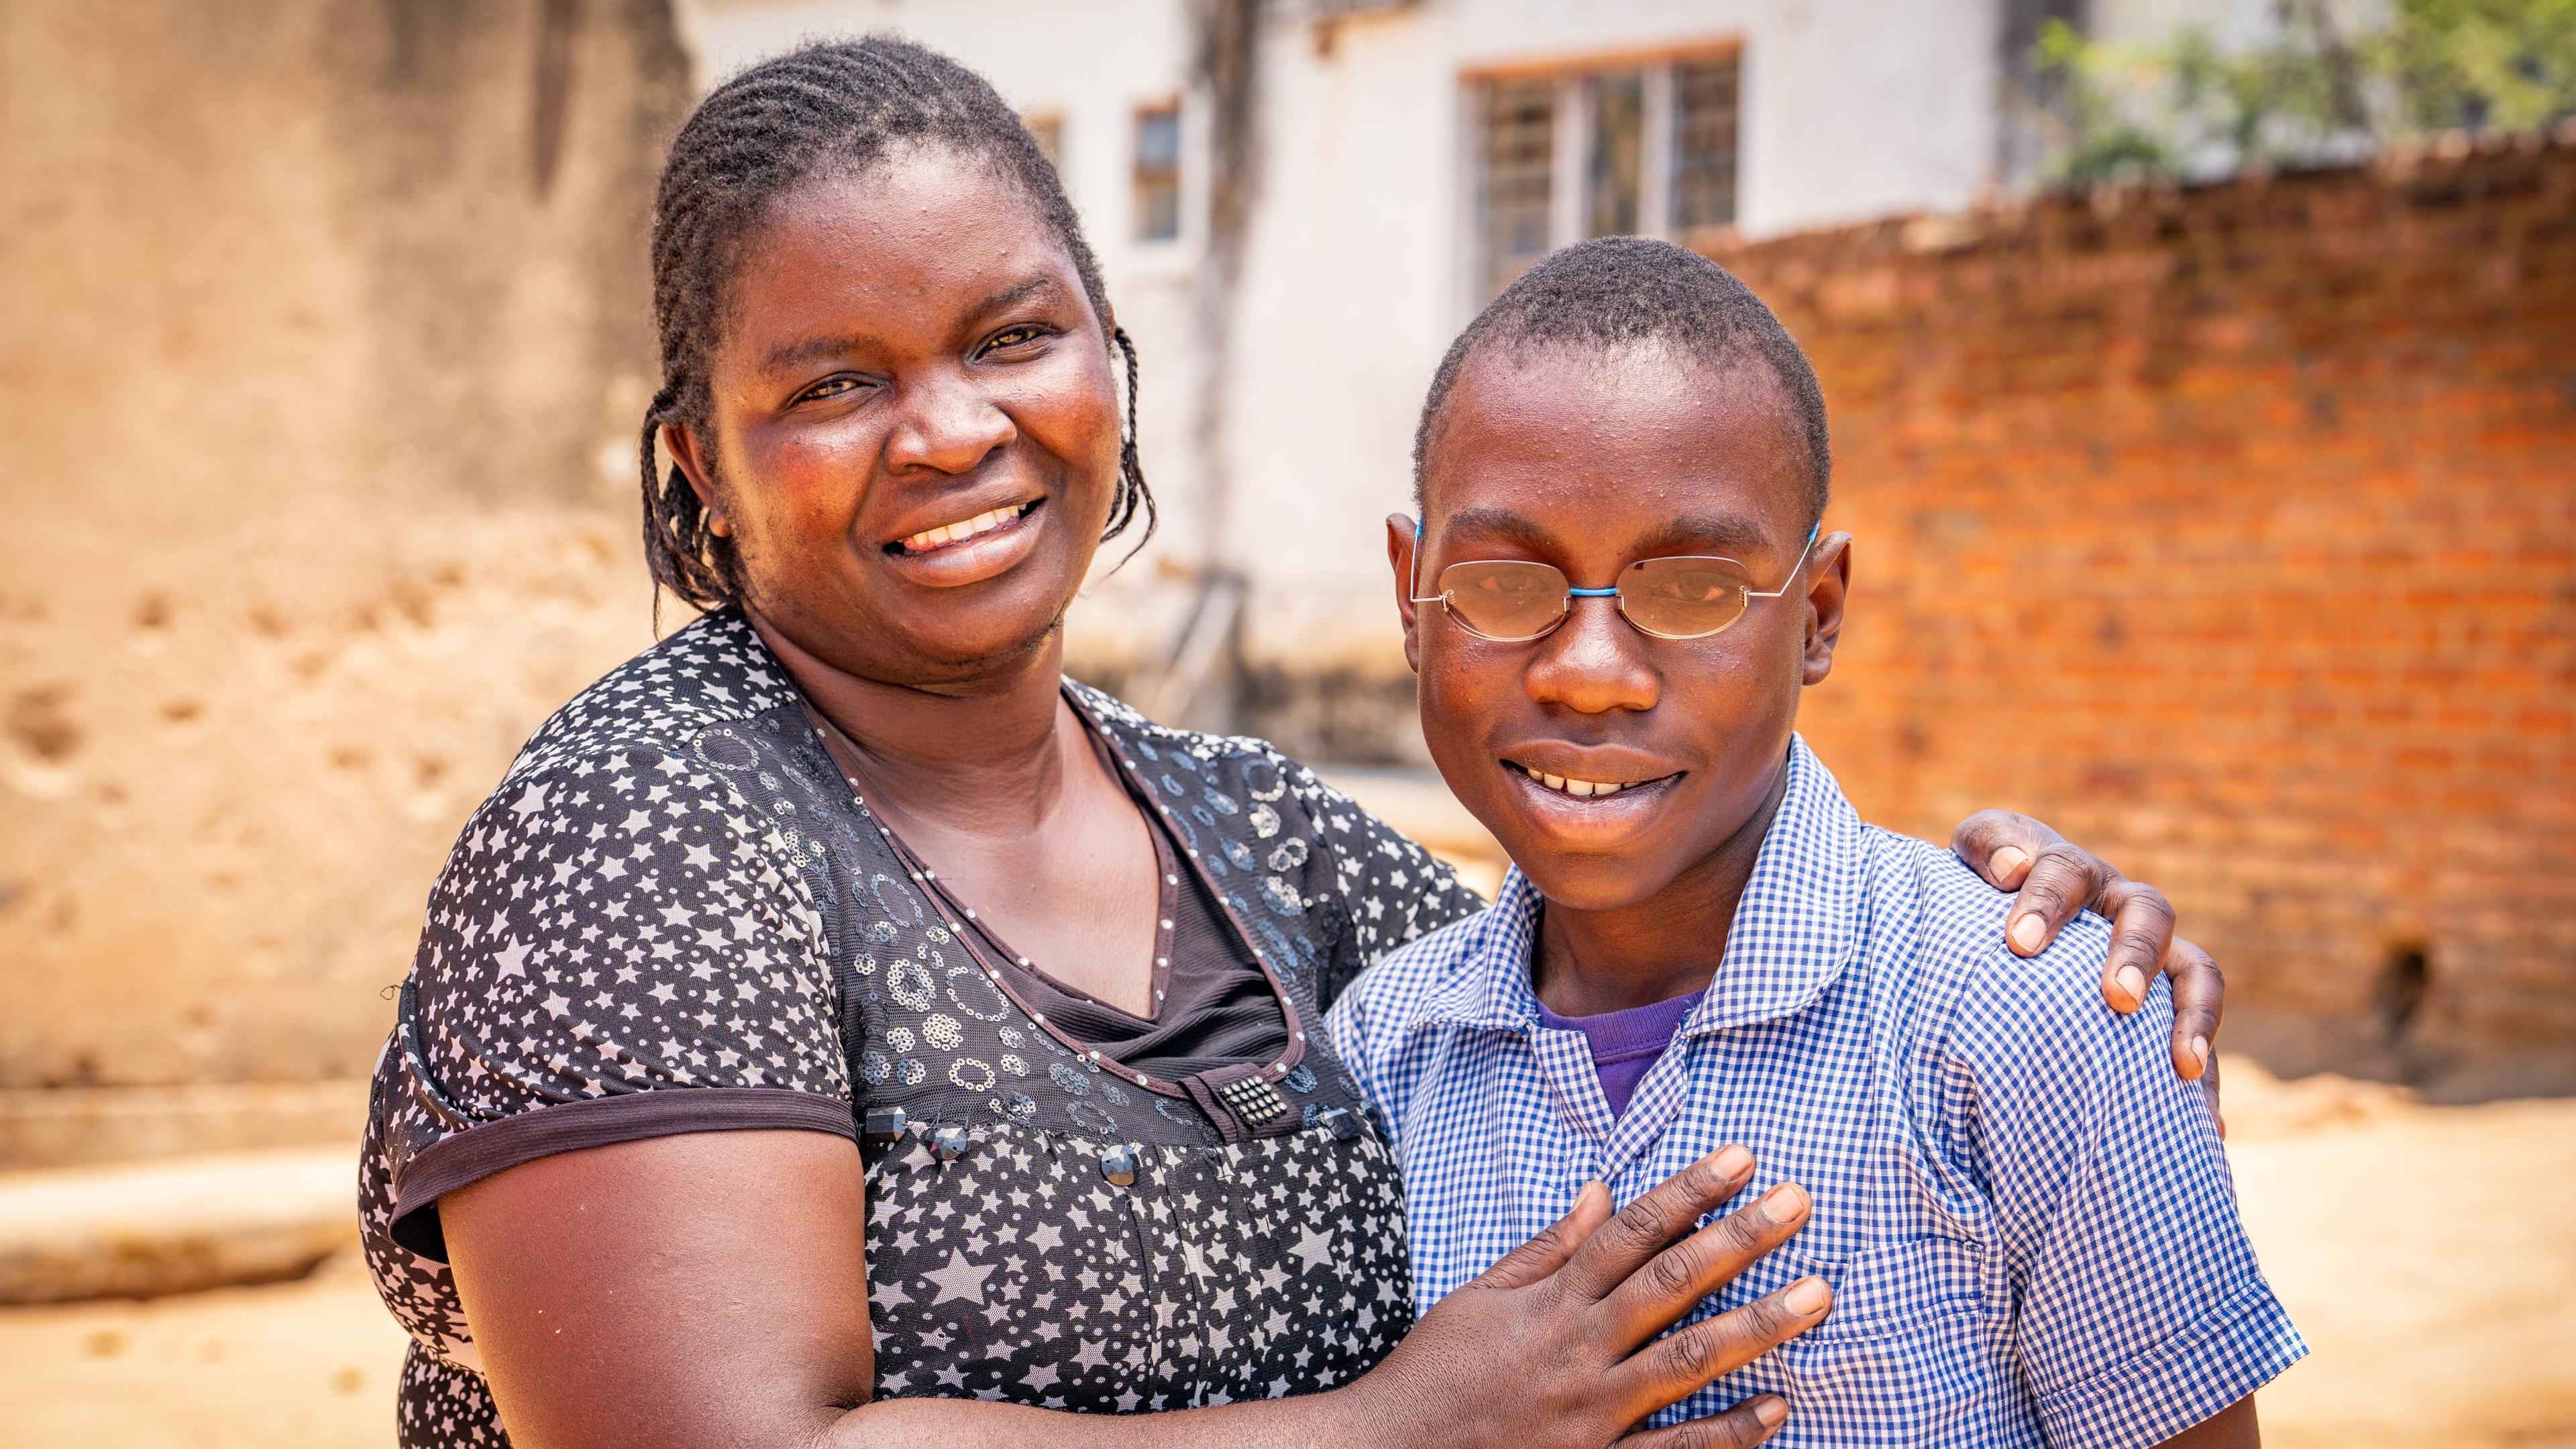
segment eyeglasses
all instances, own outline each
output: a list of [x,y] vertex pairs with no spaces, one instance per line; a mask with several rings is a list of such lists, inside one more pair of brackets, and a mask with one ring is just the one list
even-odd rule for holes
[[[1412,598],[1416,604],[1440,603],[1452,621],[1472,635],[1494,642],[1528,642],[1548,635],[1566,619],[1574,597],[1616,597],[1621,614],[1631,626],[1652,637],[1676,640],[1703,638],[1723,631],[1742,618],[1753,598],[1780,598],[1796,579],[1821,529],[1818,523],[1779,590],[1754,590],[1745,564],[1718,556],[1651,557],[1628,565],[1612,588],[1573,588],[1565,574],[1549,564],[1517,560],[1470,561],[1451,564],[1439,572],[1437,593]],[[1419,568],[1421,525],[1417,523],[1416,573]]]

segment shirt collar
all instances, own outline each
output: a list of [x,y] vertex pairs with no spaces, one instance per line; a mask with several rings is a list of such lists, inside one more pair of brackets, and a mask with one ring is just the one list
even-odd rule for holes
[[[1677,1031],[1677,1039],[1788,1016],[1810,1005],[1856,956],[1863,930],[1863,825],[1833,777],[1799,737],[1793,736],[1786,764],[1787,784],[1730,927],[1724,958],[1709,989]],[[1516,866],[1509,870],[1493,906],[1467,922],[1451,979],[1427,995],[1411,1027],[1437,1023],[1480,1029],[1525,1032],[1539,1014],[1529,967],[1543,897]]]

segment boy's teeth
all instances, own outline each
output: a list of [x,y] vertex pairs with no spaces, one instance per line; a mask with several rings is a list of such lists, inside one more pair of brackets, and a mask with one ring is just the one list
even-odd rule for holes
[[1523,766],[1525,773],[1548,788],[1580,798],[1593,798],[1612,794],[1625,787],[1623,783],[1588,781],[1546,774],[1532,767]]
[[977,536],[1017,517],[1021,511],[1017,506],[993,509],[969,519],[927,530],[904,539],[902,543],[906,549],[918,551]]

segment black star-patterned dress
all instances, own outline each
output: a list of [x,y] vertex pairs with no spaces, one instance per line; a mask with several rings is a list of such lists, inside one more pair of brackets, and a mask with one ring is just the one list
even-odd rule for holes
[[385,1303],[413,1336],[397,1407],[403,1445],[506,1445],[445,1260],[436,1204],[441,1194],[548,1153],[677,1132],[792,1127],[859,1139],[866,1164],[868,1278],[879,1394],[984,1398],[1096,1413],[1181,1408],[1331,1388],[1375,1364],[1411,1324],[1400,1185],[1393,1161],[1324,1034],[1323,1008],[1382,952],[1481,906],[1444,867],[1263,742],[1169,730],[1080,685],[1066,694],[1165,841],[1167,881],[1216,926],[1198,933],[1199,969],[1255,973],[1275,1004],[1250,1013],[1236,990],[1228,1060],[1131,1054],[1073,1034],[1040,983],[868,810],[789,677],[737,612],[704,618],[607,675],[545,725],[462,833],[431,896],[419,949],[375,1081],[359,1194],[367,1258]]

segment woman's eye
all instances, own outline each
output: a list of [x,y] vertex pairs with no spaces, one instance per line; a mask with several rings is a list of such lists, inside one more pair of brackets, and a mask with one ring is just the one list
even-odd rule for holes
[[1036,326],[1024,324],[1005,328],[988,339],[985,351],[1006,349],[1024,345],[1045,336],[1044,330]]
[[841,395],[858,387],[858,379],[844,377],[830,378],[817,384],[800,395],[800,400],[821,400]]

